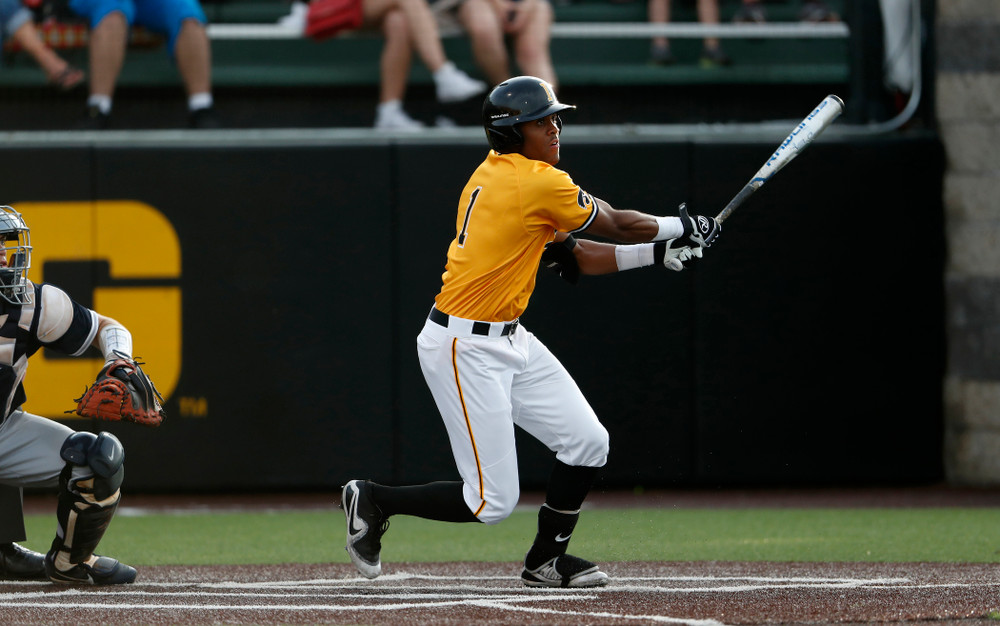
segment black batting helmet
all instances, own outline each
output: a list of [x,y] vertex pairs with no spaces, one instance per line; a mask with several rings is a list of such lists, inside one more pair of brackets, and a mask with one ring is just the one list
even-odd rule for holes
[[500,83],[489,93],[484,102],[482,114],[484,127],[490,147],[500,153],[515,152],[523,143],[523,138],[516,125],[524,122],[536,120],[569,109],[576,109],[574,105],[560,103],[557,99],[551,84],[539,78],[531,76],[519,76]]

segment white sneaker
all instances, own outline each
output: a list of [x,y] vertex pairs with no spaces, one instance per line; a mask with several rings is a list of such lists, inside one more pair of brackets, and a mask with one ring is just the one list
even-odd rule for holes
[[461,102],[484,92],[487,87],[486,83],[472,78],[455,66],[452,62],[448,61],[433,75],[436,86],[437,99],[443,103]]
[[422,130],[425,126],[423,123],[410,117],[401,107],[391,107],[381,106],[377,109],[374,127],[378,130],[390,131],[413,132]]
[[277,21],[277,25],[283,28],[300,33],[304,33],[305,29],[308,11],[308,3],[296,0],[291,6],[291,12]]
[[438,115],[435,119],[435,127],[441,129],[452,130],[458,128],[458,124],[452,119],[446,116]]

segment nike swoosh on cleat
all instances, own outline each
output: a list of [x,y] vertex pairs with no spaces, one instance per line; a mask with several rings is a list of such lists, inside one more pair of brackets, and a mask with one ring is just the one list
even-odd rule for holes
[[563,536],[560,532],[555,538],[555,542],[564,542],[568,541],[571,537],[571,533],[570,535]]
[[357,504],[360,495],[358,490],[355,486],[354,490],[354,496],[350,501],[347,513],[348,521],[348,531],[353,536],[363,532],[364,529],[355,527]]

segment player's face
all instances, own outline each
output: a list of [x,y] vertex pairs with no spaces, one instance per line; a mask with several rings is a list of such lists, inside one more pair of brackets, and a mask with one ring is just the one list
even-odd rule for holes
[[521,154],[527,158],[542,161],[554,165],[558,163],[560,159],[559,128],[557,122],[557,115],[553,114],[537,120],[527,122],[520,124],[520,130],[524,140]]

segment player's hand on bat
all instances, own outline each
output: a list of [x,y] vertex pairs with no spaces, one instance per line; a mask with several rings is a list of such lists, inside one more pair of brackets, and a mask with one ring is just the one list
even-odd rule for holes
[[685,267],[684,263],[690,260],[696,256],[700,258],[700,247],[696,252],[691,247],[684,245],[677,247],[672,247],[672,244],[680,239],[674,239],[666,242],[663,263],[666,268],[675,271],[682,271]]
[[682,203],[679,208],[679,214],[683,229],[683,235],[679,238],[672,240],[672,247],[690,246],[698,259],[702,257],[701,248],[710,247],[721,231],[721,225],[714,217],[699,215],[690,216],[687,211],[686,204]]

